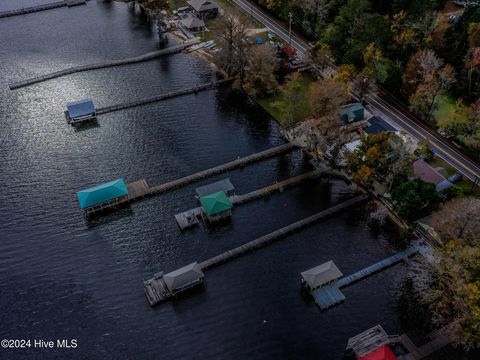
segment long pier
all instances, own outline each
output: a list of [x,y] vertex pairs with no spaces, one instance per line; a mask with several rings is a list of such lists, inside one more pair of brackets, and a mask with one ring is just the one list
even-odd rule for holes
[[[368,199],[368,195],[364,194],[358,196],[304,219],[296,222],[235,248],[216,256],[206,260],[199,264],[202,271],[207,270],[224,263],[232,260],[235,258],[259,248],[284,237],[292,233],[312,225],[319,221],[324,219],[342,210],[355,205]],[[144,289],[151,306],[153,306],[160,302],[164,301],[172,296],[164,296],[164,287],[161,273],[156,275],[152,278],[144,282]]]
[[43,11],[54,9],[62,7],[69,7],[86,4],[86,0],[63,0],[46,4],[29,7],[18,9],[8,11],[0,12],[0,18],[4,18],[28,14]]
[[233,81],[229,79],[221,80],[204,84],[197,85],[192,87],[179,90],[160,95],[155,96],[130,102],[122,103],[104,107],[98,108],[96,114],[101,115],[117,111],[148,104],[185,95],[192,94],[211,89],[221,85]]
[[127,185],[129,191],[128,195],[86,209],[85,213],[87,217],[97,214],[104,211],[114,210],[120,206],[145,197],[164,193],[184,186],[199,180],[218,174],[262,160],[294,149],[295,145],[291,143],[287,143],[242,158],[205,170],[199,172],[191,175],[156,186],[150,187],[144,179]]
[[344,295],[340,290],[340,288],[345,287],[351,284],[394,265],[402,261],[406,261],[410,257],[414,255],[419,251],[418,244],[414,244],[405,250],[383,260],[367,267],[350,275],[343,277],[336,281],[330,284],[313,290],[311,293],[315,301],[322,311],[345,300],[346,299]]
[[[274,192],[282,192],[287,188],[298,184],[302,182],[316,177],[322,174],[322,171],[317,169],[273,184],[268,186],[243,195],[233,195],[229,197],[230,200],[233,205],[240,205],[259,198],[267,196]],[[198,224],[198,218],[202,212],[201,207],[197,207],[174,216],[181,230],[183,230],[194,225]]]
[[199,39],[195,38],[173,46],[163,49],[151,52],[135,57],[103,62],[94,64],[83,65],[70,68],[48,74],[38,76],[25,80],[12,83],[9,84],[9,88],[12,90],[28,86],[34,84],[76,73],[100,69],[143,62],[155,59],[162,56],[179,52],[199,42]]

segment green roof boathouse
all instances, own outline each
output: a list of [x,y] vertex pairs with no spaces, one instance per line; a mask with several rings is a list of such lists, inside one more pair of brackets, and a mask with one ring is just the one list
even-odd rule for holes
[[202,206],[202,215],[211,223],[224,219],[229,218],[231,215],[232,203],[226,194],[222,191],[201,197],[200,198],[200,202]]

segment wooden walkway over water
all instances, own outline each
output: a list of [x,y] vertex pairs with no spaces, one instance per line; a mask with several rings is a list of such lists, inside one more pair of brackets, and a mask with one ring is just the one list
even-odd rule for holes
[[143,62],[155,59],[162,56],[179,52],[199,42],[199,38],[195,38],[167,48],[151,52],[135,57],[92,64],[78,66],[52,73],[38,76],[25,80],[12,83],[9,84],[10,89],[12,90],[28,86],[37,83],[72,74],[82,72],[106,68]]
[[[287,188],[298,184],[305,181],[319,176],[322,172],[321,170],[314,170],[279,182],[243,195],[234,195],[229,197],[229,198],[233,205],[240,205],[256,199],[267,196],[275,192],[282,192]],[[200,217],[202,213],[202,207],[197,207],[174,216],[181,230],[191,227],[198,224],[198,217]]]
[[151,97],[130,102],[122,103],[109,106],[103,107],[97,109],[97,115],[101,115],[117,111],[148,104],[185,95],[192,94],[207,90],[212,89],[218,86],[231,82],[228,78],[227,80],[221,80],[198,85],[164,94]]
[[130,194],[99,205],[85,209],[87,217],[106,211],[115,210],[121,206],[144,197],[164,193],[184,186],[199,180],[259,161],[294,149],[295,145],[291,143],[287,143],[282,145],[265,150],[209,169],[175,180],[159,185],[151,187],[147,184],[146,180],[141,180],[127,185]]
[[18,9],[0,12],[0,18],[12,17],[15,16],[24,15],[37,12],[49,10],[58,8],[63,7],[69,7],[86,4],[86,0],[63,0],[60,1],[34,6]]
[[[242,245],[204,261],[199,265],[203,271],[210,269],[268,244],[283,237],[312,225],[340,211],[360,203],[368,199],[368,195],[362,194],[344,202],[299,221],[293,223],[289,225]],[[144,282],[144,289],[149,301],[152,306],[168,298],[168,296],[162,294],[161,273],[156,275],[151,279]],[[156,294],[160,294],[157,298]]]
[[350,275],[343,277],[336,281],[330,284],[313,290],[311,293],[315,301],[320,308],[320,309],[324,310],[345,300],[345,296],[340,290],[340,289],[371,275],[377,272],[381,271],[402,261],[406,261],[409,257],[415,255],[419,250],[418,246],[416,243],[407,249],[381,261],[367,267]]

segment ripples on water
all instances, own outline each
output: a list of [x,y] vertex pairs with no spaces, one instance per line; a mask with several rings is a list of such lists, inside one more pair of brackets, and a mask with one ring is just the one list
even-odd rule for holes
[[[300,291],[298,273],[332,258],[344,273],[349,273],[392,253],[384,238],[373,235],[364,224],[362,210],[349,211],[206,273],[206,287],[185,298],[150,309],[143,293],[142,280],[161,270],[170,270],[219,253],[335,204],[348,196],[348,190],[341,182],[311,183],[235,208],[232,223],[210,229],[200,227],[180,234],[172,215],[195,206],[194,187],[229,176],[241,194],[306,171],[309,167],[298,151],[194,184],[180,190],[133,204],[131,208],[86,224],[74,200],[75,191],[122,176],[128,181],[146,178],[153,186],[282,143],[276,124],[263,111],[227,90],[214,90],[101,116],[97,126],[78,131],[66,124],[63,114],[65,103],[90,95],[98,106],[149,96],[213,80],[216,76],[207,65],[191,54],[179,54],[141,64],[77,74],[9,92],[8,82],[77,65],[131,56],[159,48],[153,27],[130,11],[125,4],[90,1],[88,5],[71,9],[65,8],[0,20],[0,190],[0,274],[1,338],[45,339],[78,338],[79,348],[68,351],[40,350],[0,352],[0,358],[55,358],[276,359],[341,359],[347,338],[379,322],[394,333],[399,331],[394,309],[394,293],[403,272],[401,265],[345,289],[347,302],[322,314]],[[43,2],[2,0],[0,11]]]

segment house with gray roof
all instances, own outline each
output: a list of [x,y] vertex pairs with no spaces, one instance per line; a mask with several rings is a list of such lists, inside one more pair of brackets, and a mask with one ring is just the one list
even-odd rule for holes
[[218,5],[215,1],[211,0],[189,0],[187,2],[190,7],[195,15],[200,19],[204,19],[212,17],[216,17],[218,13]]
[[332,260],[305,271],[301,273],[302,279],[302,283],[311,290],[324,286],[333,281],[338,279],[343,276],[342,272],[338,268]]

